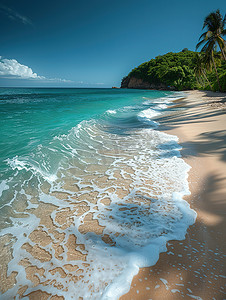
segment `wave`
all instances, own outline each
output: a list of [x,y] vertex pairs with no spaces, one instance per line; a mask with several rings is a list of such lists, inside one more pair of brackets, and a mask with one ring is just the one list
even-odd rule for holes
[[11,159],[7,159],[7,162],[10,167],[14,170],[16,169],[20,171],[23,170],[27,171],[25,172],[31,171],[35,176],[37,173],[39,174],[46,180],[50,182],[52,182],[56,180],[57,178],[56,174],[49,174],[43,170],[39,167],[32,163],[25,160],[18,159],[17,155],[16,157],[15,157]]
[[144,110],[139,113],[138,114],[137,116],[140,121],[151,125],[157,126],[159,124],[155,121],[153,121],[153,117],[154,118],[160,115],[161,113],[157,111],[150,108],[149,108],[145,110]]

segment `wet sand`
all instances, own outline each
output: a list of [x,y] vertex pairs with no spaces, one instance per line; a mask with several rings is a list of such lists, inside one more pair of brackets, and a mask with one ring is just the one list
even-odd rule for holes
[[185,241],[173,241],[168,244],[168,252],[160,254],[159,262],[154,267],[143,268],[133,280],[130,291],[119,299],[123,300],[142,299],[163,300],[178,299],[214,299],[219,300],[226,299],[225,284],[225,257],[226,249],[225,236],[226,220],[225,216],[226,210],[226,94],[196,91],[188,91],[186,99],[180,100],[175,103],[176,106],[187,107],[179,115],[177,114],[160,119],[161,123],[165,132],[179,136],[182,148],[181,155],[192,168],[189,173],[189,182],[191,194],[186,199],[197,212],[196,223],[190,227]]

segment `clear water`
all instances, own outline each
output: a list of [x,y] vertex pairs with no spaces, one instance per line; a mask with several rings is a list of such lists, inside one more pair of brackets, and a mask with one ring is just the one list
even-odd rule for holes
[[[195,222],[195,213],[183,199],[184,195],[189,194],[187,178],[189,167],[180,156],[180,147],[176,136],[169,135],[158,130],[158,117],[169,113],[174,99],[181,96],[176,93],[159,91],[102,89],[11,89],[1,88],[0,93],[0,129],[1,133],[0,146],[0,215],[1,243],[6,245],[5,263],[8,269],[6,276],[15,276],[7,288],[1,282],[2,299],[7,299],[20,294],[24,296],[38,291],[73,299],[117,299],[129,289],[132,278],[138,271],[140,267],[154,265],[158,259],[159,253],[166,250],[166,242],[171,239],[183,239],[189,225]],[[21,287],[25,289],[22,294]]]

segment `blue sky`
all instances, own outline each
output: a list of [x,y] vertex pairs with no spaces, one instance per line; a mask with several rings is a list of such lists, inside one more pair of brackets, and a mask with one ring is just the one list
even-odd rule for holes
[[122,78],[134,67],[154,57],[171,51],[176,53],[184,48],[195,50],[195,46],[200,35],[204,17],[209,13],[219,8],[222,14],[226,12],[225,0],[220,1],[200,0],[181,1],[175,0],[160,0],[156,1],[148,0],[117,0],[113,1],[105,0],[53,0],[38,1],[24,0],[0,0],[0,34],[1,38],[0,49],[0,86],[48,86],[89,87],[104,87],[119,86]]

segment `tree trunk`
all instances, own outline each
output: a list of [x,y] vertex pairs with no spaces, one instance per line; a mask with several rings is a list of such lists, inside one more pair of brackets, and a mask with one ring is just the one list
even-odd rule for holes
[[222,54],[225,61],[226,61],[226,56],[223,48],[222,50]]
[[204,87],[203,82],[201,78],[201,76],[196,76],[196,79],[198,86]]
[[213,89],[213,88],[211,84],[206,75],[205,70],[203,70],[203,75],[204,77],[208,83],[211,89],[212,91]]
[[202,87],[203,85],[203,89],[205,86],[205,80],[204,80],[202,75],[200,76]]
[[213,54],[212,55],[212,60],[214,67],[216,75],[219,88],[220,91],[222,91],[221,84],[220,86],[219,78],[216,66]]
[[226,61],[226,55],[224,49],[219,45],[222,55],[224,60]]
[[199,86],[200,84],[198,77],[196,75],[196,81]]

